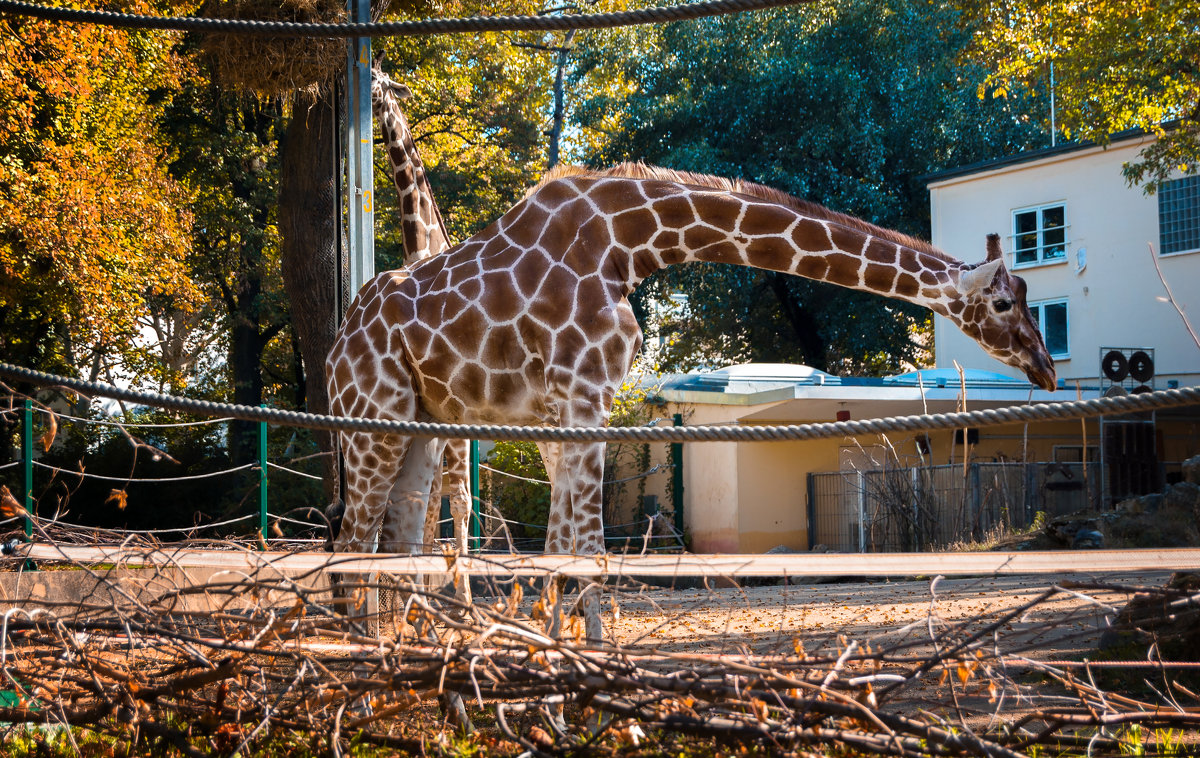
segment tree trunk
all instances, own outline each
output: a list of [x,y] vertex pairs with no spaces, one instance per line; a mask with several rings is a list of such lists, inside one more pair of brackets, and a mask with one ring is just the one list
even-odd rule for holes
[[[336,125],[331,91],[325,88],[311,106],[299,96],[281,145],[278,218],[281,238],[281,257],[283,281],[289,299],[293,327],[304,363],[307,411],[324,415],[328,410],[324,365],[335,338],[339,315],[337,286],[339,265],[337,240],[339,233],[337,195],[338,172],[333,152]],[[335,457],[328,455],[323,457],[325,464],[325,493],[331,502],[338,494]],[[331,433],[316,431],[314,436],[321,451],[333,453],[335,440]]]
[[796,337],[801,349],[805,364],[819,370],[826,370],[828,362],[827,344],[820,334],[818,325],[810,313],[797,302],[791,291],[788,281],[789,275],[776,272],[766,272],[767,281]]
[[564,123],[565,103],[564,80],[565,72],[569,59],[569,55],[572,50],[571,44],[576,32],[573,28],[567,32],[562,45],[557,49],[556,70],[553,95],[554,100],[552,124],[549,134],[549,142],[547,164],[547,170],[554,168],[560,161],[560,141]]
[[[260,334],[259,324],[242,313],[234,313],[230,345],[229,366],[233,388],[233,403],[253,407],[259,406],[263,402],[262,356],[265,343]],[[230,452],[233,465],[240,466],[257,460],[257,424],[251,421],[235,420],[230,422]],[[257,276],[252,276],[245,284],[246,291],[240,293],[239,302],[257,304],[261,282]]]

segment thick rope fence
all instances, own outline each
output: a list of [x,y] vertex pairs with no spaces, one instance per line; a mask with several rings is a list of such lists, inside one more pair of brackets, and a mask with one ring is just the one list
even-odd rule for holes
[[534,427],[507,425],[451,424],[344,417],[235,405],[135,390],[44,373],[0,362],[0,375],[38,387],[69,389],[91,397],[103,397],[204,416],[217,416],[321,430],[369,432],[440,438],[574,442],[752,442],[810,440],[852,436],[990,426],[1052,420],[1067,420],[1152,411],[1200,404],[1200,387],[1189,387],[1120,396],[949,413],[897,416],[874,419],[789,425],[723,425],[612,427]]
[[166,17],[69,8],[28,3],[17,0],[0,0],[0,14],[16,15],[69,23],[85,23],[132,29],[214,32],[279,37],[381,37],[505,31],[554,31],[608,29],[628,26],[689,20],[815,2],[815,0],[718,0],[606,13],[523,16],[479,16],[475,17],[363,23],[314,23],[196,17]]

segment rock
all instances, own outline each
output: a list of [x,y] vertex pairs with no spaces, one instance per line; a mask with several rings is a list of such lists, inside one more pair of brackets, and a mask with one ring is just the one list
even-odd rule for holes
[[779,545],[766,551],[766,554],[795,554],[800,552],[800,551],[785,545]]
[[1164,495],[1162,508],[1190,513],[1200,505],[1200,484],[1189,481],[1183,481],[1170,486]]
[[1072,549],[1099,549],[1104,547],[1104,535],[1098,530],[1084,528],[1077,531],[1071,543]]
[[1049,522],[1045,528],[1046,533],[1061,543],[1075,547],[1076,536],[1082,531],[1099,533],[1099,522],[1095,519],[1081,519],[1059,518]]
[[1115,512],[1132,515],[1137,515],[1144,512],[1146,505],[1142,498],[1135,497],[1119,502],[1115,507]]
[[1200,485],[1200,454],[1184,461],[1181,466],[1184,482]]

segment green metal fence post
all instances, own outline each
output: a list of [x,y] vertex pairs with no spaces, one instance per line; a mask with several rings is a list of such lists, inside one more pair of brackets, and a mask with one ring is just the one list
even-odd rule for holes
[[[680,535],[684,534],[684,517],[683,494],[684,490],[683,467],[683,443],[672,443],[670,450],[672,469],[672,494],[675,528]],[[680,412],[673,415],[673,425],[677,427],[684,425]]]
[[33,527],[32,523],[33,503],[33,414],[32,399],[26,397],[24,404],[22,439],[22,449],[24,473],[24,493],[23,504],[26,511],[25,526],[25,533],[28,541],[32,540]]
[[[266,421],[259,421],[259,485],[260,549],[266,550],[267,520],[268,481],[267,462],[267,446],[268,430]],[[264,404],[259,407],[266,408]]]
[[471,500],[470,537],[471,550],[478,551],[481,547],[481,510],[480,487],[480,457],[479,442],[475,440],[470,440],[470,478]]

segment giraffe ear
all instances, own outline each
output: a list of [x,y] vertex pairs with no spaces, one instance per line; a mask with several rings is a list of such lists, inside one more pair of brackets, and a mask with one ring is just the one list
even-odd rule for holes
[[1003,253],[1000,241],[1000,235],[995,233],[987,235],[986,249],[987,253],[986,261],[1002,259]]
[[388,84],[393,94],[401,101],[406,101],[412,97],[412,91],[405,85],[389,80]]
[[1003,262],[1000,258],[980,264],[972,269],[962,271],[959,278],[959,289],[961,293],[966,294],[982,289],[991,284]]

